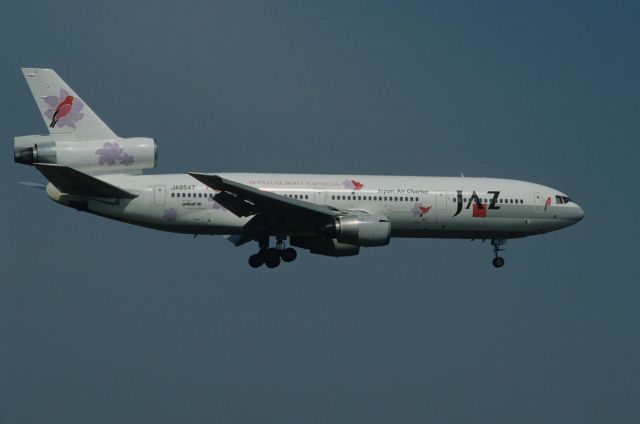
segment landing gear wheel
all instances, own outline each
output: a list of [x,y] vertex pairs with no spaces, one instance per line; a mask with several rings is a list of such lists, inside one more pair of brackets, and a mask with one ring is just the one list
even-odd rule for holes
[[297,256],[297,253],[295,249],[291,248],[286,248],[280,252],[280,256],[283,261],[286,262],[291,262],[295,260]]
[[499,268],[503,266],[505,262],[503,257],[495,257],[492,261],[493,266],[497,268]]
[[250,256],[248,261],[250,266],[253,268],[257,268],[263,265],[264,261],[264,254],[263,256],[260,252]]
[[280,265],[281,260],[280,259],[279,252],[274,248],[269,248],[265,253],[265,257],[264,261],[267,267],[270,268],[274,268]]

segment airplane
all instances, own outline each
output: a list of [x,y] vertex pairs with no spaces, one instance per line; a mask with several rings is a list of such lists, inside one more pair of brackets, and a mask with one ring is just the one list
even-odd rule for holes
[[163,231],[196,235],[222,235],[237,246],[257,241],[259,250],[249,258],[249,266],[274,268],[297,257],[295,247],[308,250],[313,254],[337,257],[358,255],[362,247],[387,246],[392,238],[437,238],[490,240],[493,251],[492,265],[498,269],[505,264],[501,253],[507,240],[548,233],[576,224],[584,215],[582,208],[564,193],[552,188],[531,182],[498,178],[344,175],[190,172],[179,174],[143,175],[143,171],[157,166],[158,153],[156,139],[143,137],[123,138],[117,136],[69,86],[51,69],[23,67],[22,71],[48,129],[48,134],[14,137],[14,160],[18,163],[33,166],[48,179],[48,184],[40,186],[52,200],[67,207],[131,224]]

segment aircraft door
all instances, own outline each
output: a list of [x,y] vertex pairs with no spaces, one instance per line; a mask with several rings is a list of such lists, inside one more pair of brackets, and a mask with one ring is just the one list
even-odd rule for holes
[[535,212],[542,212],[543,208],[542,210],[543,203],[542,196],[539,192],[535,192],[534,195],[534,208]]
[[325,193],[327,192],[323,191],[315,191],[313,195],[314,203],[318,205],[324,205],[326,204]]
[[436,207],[436,209],[441,210],[446,210],[448,206],[447,197],[447,193],[444,191],[436,191],[434,192]]
[[165,205],[166,201],[166,190],[165,185],[157,185],[155,186],[154,187],[154,203],[156,206],[160,206]]

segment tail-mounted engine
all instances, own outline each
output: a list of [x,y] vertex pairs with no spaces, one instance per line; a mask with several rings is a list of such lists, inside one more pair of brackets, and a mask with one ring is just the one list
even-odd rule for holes
[[117,138],[113,140],[69,141],[54,140],[49,134],[41,136],[32,136],[16,137],[14,145],[14,156],[15,162],[24,164],[43,163],[65,165],[87,173],[138,173],[143,170],[154,168],[157,164],[157,144],[154,139],[138,137],[134,138]]

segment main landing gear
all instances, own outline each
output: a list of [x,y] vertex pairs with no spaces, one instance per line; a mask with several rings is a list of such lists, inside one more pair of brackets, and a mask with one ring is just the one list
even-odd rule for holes
[[258,268],[264,264],[269,268],[274,268],[280,265],[281,261],[287,262],[291,262],[296,259],[297,255],[296,250],[290,247],[286,248],[283,240],[279,240],[276,244],[276,247],[268,247],[268,241],[259,241],[260,245],[260,249],[258,253],[250,256],[248,261],[250,266],[253,268]]
[[505,250],[505,249],[501,247],[505,244],[506,244],[506,240],[502,239],[492,239],[491,242],[493,249],[495,257],[492,261],[493,266],[497,268],[501,268],[504,265],[505,261],[500,255],[499,257],[499,252]]

